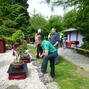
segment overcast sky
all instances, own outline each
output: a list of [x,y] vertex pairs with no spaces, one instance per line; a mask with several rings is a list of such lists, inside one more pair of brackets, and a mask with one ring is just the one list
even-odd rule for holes
[[40,13],[46,17],[48,17],[46,16],[50,17],[50,15],[59,15],[63,16],[63,14],[64,12],[62,7],[56,7],[53,12],[52,12],[50,7],[46,4],[44,3],[39,3],[43,0],[28,0],[29,7],[28,10],[29,14],[33,14],[33,11],[35,8],[36,12],[36,13]]

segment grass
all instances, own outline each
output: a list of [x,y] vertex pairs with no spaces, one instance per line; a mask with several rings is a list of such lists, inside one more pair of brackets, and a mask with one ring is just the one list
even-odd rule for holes
[[[61,88],[62,89],[89,89],[89,79],[81,76],[76,72],[77,70],[77,66],[76,66],[73,64],[67,61],[62,57],[59,57],[59,63],[60,64],[56,65],[56,73],[55,71],[56,75],[54,81],[58,83],[58,84]],[[36,50],[36,48],[32,48],[33,50],[33,54],[35,54]],[[50,70],[49,65],[48,66],[48,70],[47,70],[49,74]],[[42,62],[42,59],[37,59],[41,62]]]
[[85,78],[81,76],[77,73],[76,72],[77,68],[78,67],[73,64],[67,61],[62,57],[59,57],[59,61],[60,61],[59,65],[56,65],[56,75],[55,80],[59,85],[60,87],[61,85],[61,89],[89,89],[89,79]]

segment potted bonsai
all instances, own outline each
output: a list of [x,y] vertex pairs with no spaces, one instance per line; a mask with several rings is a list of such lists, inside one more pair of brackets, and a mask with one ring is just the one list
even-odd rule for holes
[[29,51],[27,49],[27,44],[22,44],[24,45],[20,45],[17,49],[17,51],[20,56],[22,61],[26,60],[30,60]]
[[21,68],[23,64],[23,62],[21,60],[20,56],[16,51],[15,55],[16,53],[16,57],[12,63],[12,66],[15,68]]

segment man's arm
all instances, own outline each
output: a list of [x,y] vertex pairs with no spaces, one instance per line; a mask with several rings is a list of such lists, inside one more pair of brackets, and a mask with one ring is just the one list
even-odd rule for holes
[[60,35],[56,35],[55,38],[56,42],[55,42],[54,46],[57,46],[59,43],[59,39],[60,41],[59,36]]
[[57,46],[59,44],[58,40],[54,45],[55,46]]

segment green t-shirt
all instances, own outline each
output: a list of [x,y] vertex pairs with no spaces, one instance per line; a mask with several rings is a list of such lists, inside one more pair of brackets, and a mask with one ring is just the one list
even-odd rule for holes
[[48,51],[49,55],[50,54],[56,51],[56,49],[49,41],[45,40],[42,42],[42,48],[44,51]]

